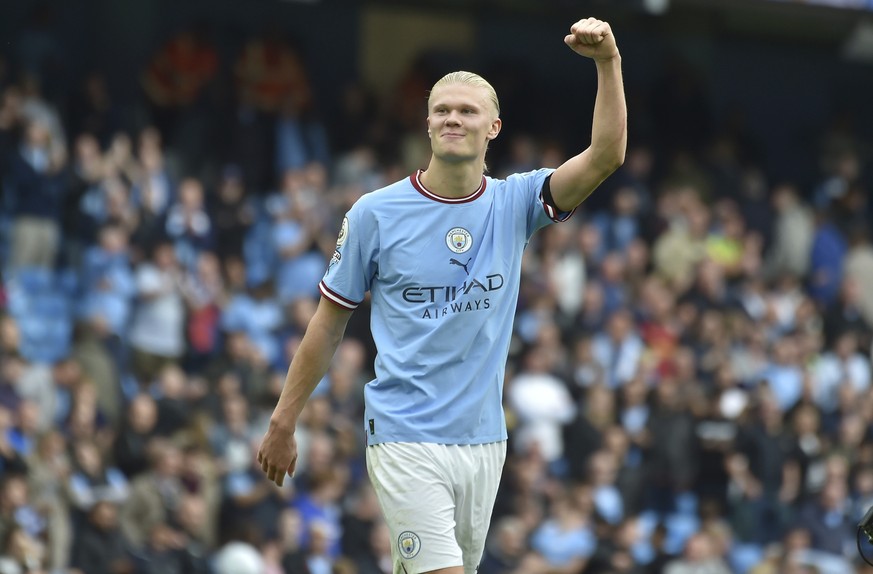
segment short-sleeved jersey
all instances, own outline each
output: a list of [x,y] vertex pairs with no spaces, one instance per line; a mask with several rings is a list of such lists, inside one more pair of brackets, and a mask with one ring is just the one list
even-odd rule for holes
[[542,169],[501,179],[483,178],[480,188],[467,197],[451,199],[435,195],[422,185],[419,171],[409,178],[362,196],[344,217],[333,258],[319,286],[323,297],[346,309],[355,309],[370,290],[372,300],[371,329],[377,349],[374,380],[365,386],[365,431],[370,445],[385,442],[422,442],[448,444],[478,444],[507,439],[502,402],[504,371],[517,303],[523,252],[533,232],[553,221],[562,221],[572,214],[559,212],[543,199],[543,185],[553,170]]

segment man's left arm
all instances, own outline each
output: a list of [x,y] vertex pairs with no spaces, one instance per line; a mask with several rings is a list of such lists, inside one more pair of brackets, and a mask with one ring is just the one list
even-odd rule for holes
[[627,139],[627,112],[621,70],[621,57],[609,24],[591,17],[573,24],[564,42],[576,52],[594,60],[597,68],[598,86],[594,109],[591,143],[587,149],[563,163],[550,177],[550,188],[555,207],[562,211],[570,212],[583,201],[610,175],[624,162]]

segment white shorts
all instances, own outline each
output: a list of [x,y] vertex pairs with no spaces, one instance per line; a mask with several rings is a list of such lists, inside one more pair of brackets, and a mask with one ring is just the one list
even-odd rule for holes
[[420,574],[447,567],[463,566],[466,574],[474,574],[483,552],[506,454],[506,441],[476,445],[450,445],[423,443],[385,443],[369,446],[366,450],[368,472],[391,534],[394,574]]

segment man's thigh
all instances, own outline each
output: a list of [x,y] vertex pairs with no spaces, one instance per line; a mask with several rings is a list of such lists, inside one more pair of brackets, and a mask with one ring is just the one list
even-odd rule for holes
[[456,447],[455,465],[464,470],[462,478],[466,479],[456,491],[455,503],[456,537],[462,550],[465,572],[472,573],[476,571],[483,554],[505,459],[506,451],[506,441],[486,444]]

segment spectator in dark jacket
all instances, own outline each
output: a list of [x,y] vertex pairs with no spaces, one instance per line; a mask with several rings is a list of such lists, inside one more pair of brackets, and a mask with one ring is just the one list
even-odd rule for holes
[[118,524],[116,504],[107,500],[101,500],[92,506],[85,524],[76,531],[71,559],[71,566],[89,574],[130,574],[134,571],[132,562],[128,553],[128,546]]
[[62,202],[66,189],[62,173],[63,159],[54,152],[50,133],[47,127],[37,121],[32,121],[27,127],[17,154],[13,154],[4,184],[13,215],[11,264],[16,268],[34,266],[49,268],[54,265],[61,238],[60,222]]

